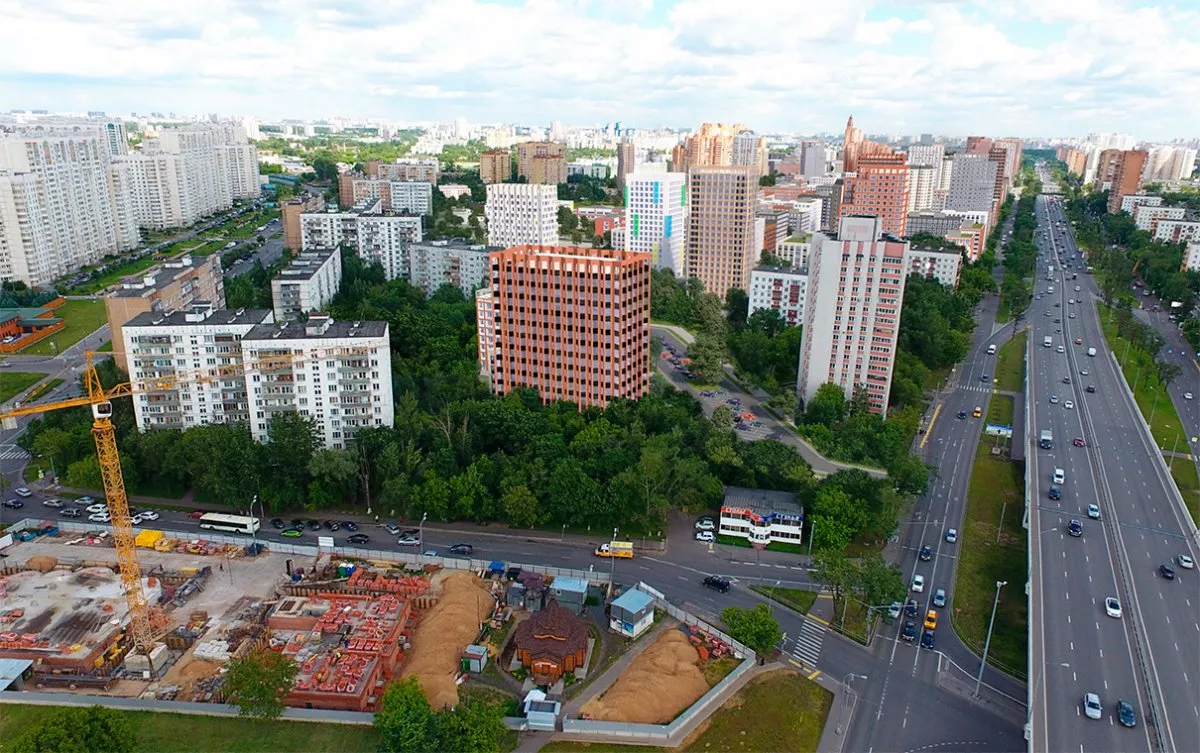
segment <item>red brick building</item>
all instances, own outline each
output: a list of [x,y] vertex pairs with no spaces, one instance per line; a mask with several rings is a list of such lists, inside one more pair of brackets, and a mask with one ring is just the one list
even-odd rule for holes
[[902,153],[892,153],[885,155],[878,154],[858,157],[858,174],[846,177],[838,216],[874,216],[880,218],[883,232],[901,236],[905,235],[908,207],[908,173],[907,156]]

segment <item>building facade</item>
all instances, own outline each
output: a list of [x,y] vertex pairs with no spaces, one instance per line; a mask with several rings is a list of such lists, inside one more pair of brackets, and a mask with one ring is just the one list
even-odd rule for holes
[[284,236],[284,247],[293,251],[299,251],[303,246],[303,239],[301,229],[300,214],[307,212],[319,212],[325,210],[325,200],[323,195],[319,194],[293,198],[280,203],[281,219]]
[[720,513],[719,534],[748,540],[752,548],[763,549],[776,542],[797,546],[802,542],[804,514],[795,494],[790,492],[734,487],[727,487]]
[[509,247],[527,244],[538,245],[554,245],[558,238],[557,212],[558,208],[557,189],[555,185],[530,184],[493,184],[488,186],[485,208],[489,244],[494,246]]
[[1163,200],[1161,196],[1144,194],[1130,194],[1122,197],[1121,202],[1121,211],[1127,212],[1132,214],[1138,206],[1162,206]]
[[1153,236],[1154,239],[1172,243],[1190,243],[1200,241],[1200,221],[1194,220],[1158,220]]
[[512,157],[509,149],[495,149],[482,152],[480,164],[480,173],[482,182],[486,184],[502,183],[511,179],[512,175]]
[[915,166],[910,165],[908,175],[909,182],[908,195],[908,212],[927,210],[933,206],[933,191],[936,185],[941,168],[923,165]]
[[750,288],[748,292],[749,301],[748,314],[753,315],[757,310],[770,309],[778,311],[788,326],[798,326],[804,322],[804,307],[807,294],[808,282],[807,270],[801,267],[778,267],[760,266],[752,271]]
[[928,166],[939,170],[945,155],[945,148],[943,144],[930,144],[926,145],[911,145],[907,150],[908,165],[913,166]]
[[1153,234],[1159,220],[1181,220],[1185,218],[1187,210],[1183,207],[1154,206],[1146,204],[1142,204],[1135,207],[1132,213],[1137,229],[1145,230]]
[[410,267],[409,282],[422,290],[428,298],[444,285],[450,285],[458,289],[467,300],[471,300],[476,290],[487,285],[490,275],[490,253],[501,250],[499,247],[469,244],[459,240],[435,240],[411,244],[408,250]]
[[369,178],[405,182],[409,181],[436,184],[440,176],[440,165],[438,160],[433,158],[399,158],[390,163],[379,160],[370,160],[365,164],[366,173]]
[[987,154],[971,153],[960,153],[953,156],[949,190],[947,195],[945,209],[954,210],[988,211],[990,217],[994,207],[994,199],[999,163],[988,159]]
[[525,245],[491,253],[490,295],[476,295],[481,360],[486,356],[484,342],[488,338],[492,361],[480,365],[496,395],[503,395],[517,388],[536,388],[544,403],[566,400],[583,407],[605,407],[615,398],[639,399],[649,391],[650,258],[646,253],[567,247]]
[[904,154],[899,153],[888,154],[860,155],[856,158],[858,173],[846,177],[838,218],[854,215],[879,217],[884,232],[902,236],[905,232],[909,202],[908,195],[909,168]]
[[907,274],[915,274],[929,280],[935,280],[942,284],[956,289],[960,278],[962,260],[962,252],[949,252],[933,249],[928,249],[910,245],[905,254]]
[[297,254],[287,266],[278,273],[271,283],[274,318],[276,322],[294,321],[311,312],[324,310],[338,292],[342,276],[341,251],[336,247],[326,249],[303,251]]
[[701,279],[705,290],[723,298],[730,288],[746,289],[753,268],[759,256],[755,235],[755,200],[758,184],[757,168],[732,167],[700,167],[690,170],[688,185],[690,205],[687,225],[685,262],[686,276]]
[[1108,212],[1114,214],[1120,211],[1122,196],[1136,194],[1141,182],[1141,176],[1148,156],[1145,150],[1128,150],[1118,152],[1113,163],[1112,178],[1108,203]]
[[685,270],[686,233],[689,213],[687,174],[675,172],[633,172],[626,176],[625,202],[626,206],[625,227],[625,250],[648,254],[654,269],[670,269],[677,277],[683,277]]
[[551,142],[525,142],[517,145],[517,177],[524,177],[529,184],[554,185],[567,182],[566,153],[566,144]]
[[616,175],[618,191],[624,192],[626,185],[626,176],[636,170],[636,146],[630,141],[626,140],[619,143],[617,149],[617,173]]
[[381,264],[387,279],[404,279],[409,273],[408,246],[422,240],[422,222],[420,216],[403,214],[384,214],[379,199],[361,204],[350,211],[305,212],[300,215],[302,249],[307,250],[328,249],[344,244],[354,248],[361,258]]
[[836,237],[819,234],[815,236],[809,262],[809,276],[797,386],[798,397],[805,405],[824,383],[836,384],[849,399],[858,385],[865,388],[870,409],[878,413],[886,413],[895,355],[906,276],[909,270],[905,258],[908,244],[883,236],[882,222],[876,217],[843,217]]

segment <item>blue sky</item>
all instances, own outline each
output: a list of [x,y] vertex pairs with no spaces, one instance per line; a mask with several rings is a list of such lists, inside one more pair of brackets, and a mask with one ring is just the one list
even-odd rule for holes
[[448,120],[460,116],[474,122],[595,124],[618,120],[630,126],[691,126],[704,121],[741,121],[760,131],[839,132],[850,111],[868,132],[1066,136],[1098,131],[1125,131],[1145,140],[1200,136],[1200,2],[1185,0],[1174,5],[1114,0],[903,0],[673,0],[207,0],[203,3],[164,3],[159,0],[8,0],[0,30],[0,107],[106,111],[111,114],[158,111],[258,114],[263,117],[374,117],[405,121]]

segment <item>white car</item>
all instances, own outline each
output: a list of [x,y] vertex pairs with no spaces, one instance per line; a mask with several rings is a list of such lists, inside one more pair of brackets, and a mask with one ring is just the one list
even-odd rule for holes
[[1064,346],[1060,345],[1056,347],[1056,352],[1061,354],[1065,352],[1064,350]]
[[1099,698],[1097,694],[1089,692],[1084,696],[1083,703],[1085,714],[1090,719],[1097,720],[1101,719],[1102,713],[1102,709]]
[[53,498],[42,501],[43,506],[54,508],[60,508],[64,507],[64,502],[59,499]]
[[1074,289],[1076,292],[1080,292],[1081,291],[1081,287],[1079,286],[1075,286]]
[[75,502],[79,505],[90,505],[96,501],[93,497],[84,495],[86,496],[79,497]]
[[1085,369],[1081,369],[1080,371],[1080,375],[1084,376],[1088,376],[1090,374],[1089,370]]
[[711,531],[698,531],[695,535],[695,540],[701,542],[715,542],[715,534]]
[[1101,518],[1100,508],[1094,502],[1088,505],[1087,513],[1089,518],[1097,520]]
[[152,510],[147,510],[139,514],[139,517],[144,521],[154,521],[159,519],[160,515],[156,512]]
[[945,540],[949,543],[956,543],[957,539],[957,531],[955,528],[951,528],[946,531]]
[[710,518],[700,518],[695,524],[695,529],[701,531],[711,531],[715,530],[715,526],[714,521]]
[[143,517],[141,514],[137,514],[130,517],[130,522],[132,526],[140,526],[143,521]]
[[925,581],[923,575],[917,574],[913,578],[911,587],[911,591],[919,593],[923,592]]
[[98,512],[90,515],[88,519],[93,522],[106,523],[110,522],[111,518],[108,512]]
[[1063,405],[1065,409],[1073,409],[1074,406],[1072,401],[1068,400],[1064,401]]
[[93,503],[86,507],[86,511],[90,513],[101,513],[107,511],[107,507],[105,503]]
[[[1185,392],[1183,397],[1187,400],[1192,400],[1194,396],[1192,392]],[[19,489],[18,492],[19,494]]]
[[1119,600],[1115,597],[1110,596],[1105,599],[1105,610],[1108,617],[1120,619],[1122,616],[1122,610]]
[[1056,404],[1060,401],[1059,400],[1057,395],[1051,395],[1049,398],[1049,403],[1052,404]]
[[27,498],[32,496],[32,492],[26,487],[19,487],[13,490],[16,495],[20,497]]
[[1194,561],[1191,556],[1185,554],[1181,554],[1176,557],[1178,565],[1185,569],[1194,569],[1195,565]]

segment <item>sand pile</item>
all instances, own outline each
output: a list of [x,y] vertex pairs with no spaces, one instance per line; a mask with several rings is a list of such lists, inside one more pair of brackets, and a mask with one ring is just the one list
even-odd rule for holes
[[708,691],[709,687],[699,666],[699,655],[680,630],[668,630],[661,634],[654,643],[634,659],[606,693],[589,701],[582,707],[581,712],[595,720],[661,724],[668,723]]
[[477,637],[481,621],[490,614],[494,601],[491,595],[473,574],[462,572],[445,574],[441,584],[441,597],[438,603],[421,618],[412,640],[412,647],[401,677],[416,675],[432,707],[437,710],[458,705],[458,696],[455,675],[460,665],[461,652]]
[[43,573],[47,573],[53,570],[57,565],[57,560],[55,557],[43,555],[36,555],[29,558],[26,562],[26,567]]

